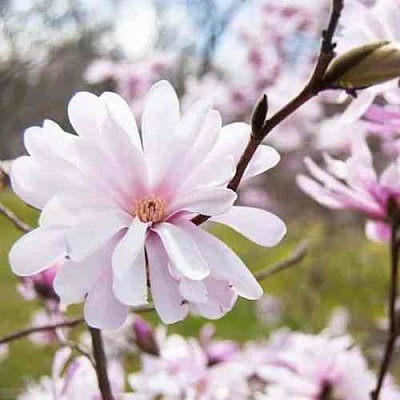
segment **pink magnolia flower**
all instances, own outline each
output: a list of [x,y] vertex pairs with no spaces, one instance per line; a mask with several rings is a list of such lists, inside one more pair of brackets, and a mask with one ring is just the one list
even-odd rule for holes
[[387,203],[389,198],[400,199],[400,167],[398,162],[391,163],[378,178],[373,166],[371,153],[365,141],[365,135],[355,135],[352,145],[352,155],[348,160],[344,161],[335,160],[328,155],[324,155],[327,171],[325,171],[309,158],[305,158],[305,163],[314,180],[304,175],[298,175],[297,182],[301,189],[322,205],[334,209],[345,209],[356,210],[364,214],[368,219],[366,226],[366,236],[372,240],[385,241],[389,238],[389,227],[387,223]]
[[54,304],[48,304],[51,308],[55,307],[59,300],[58,296],[55,292],[53,286],[53,282],[56,275],[59,270],[62,266],[65,260],[58,260],[51,266],[50,266],[45,270],[37,274],[27,277],[21,278],[21,282],[18,287],[19,292],[26,300],[30,300],[34,299],[38,296],[46,302],[49,303],[56,303]]
[[[284,348],[276,354],[274,362],[259,369],[258,373],[268,384],[265,391],[265,395],[260,395],[257,399],[264,400],[319,400],[327,398],[346,400],[368,400],[376,382],[376,375],[369,370],[366,362],[359,348],[352,345],[350,338],[344,336],[333,338],[322,334],[318,335],[309,335],[291,332]],[[400,399],[400,391],[388,378],[382,393],[382,399]]]
[[[219,318],[231,309],[238,295],[250,299],[258,299],[262,293],[261,287],[240,259],[222,242],[191,222],[193,215],[202,214],[212,216],[211,221],[228,225],[261,246],[275,246],[285,234],[285,225],[277,216],[260,209],[233,206],[237,194],[225,186],[235,173],[235,167],[250,137],[250,129],[247,124],[239,123],[228,125],[221,129],[221,117],[207,101],[199,101],[181,117],[176,93],[167,81],[160,81],[150,91],[143,111],[141,136],[128,105],[117,94],[105,93],[99,97],[85,92],[76,94],[69,103],[69,118],[79,137],[66,133],[55,122],[45,121],[43,128],[33,127],[25,132],[25,144],[31,156],[22,156],[13,163],[11,178],[14,190],[23,200],[42,211],[38,228],[21,238],[13,247],[9,256],[11,267],[17,275],[28,276],[43,271],[58,260],[66,260],[53,283],[62,303],[75,303],[85,300],[85,319],[93,327],[115,329],[122,325],[127,316],[129,306],[146,304],[149,283],[153,302],[160,317],[167,324],[184,319],[189,310],[211,319]],[[271,147],[261,145],[246,173],[247,178],[272,168],[279,160],[279,154]]]
[[[43,377],[36,383],[29,384],[25,392],[18,396],[17,400],[97,400],[102,397],[99,391],[96,373],[91,363],[86,357],[82,356],[70,360],[71,352],[70,348],[61,348],[55,355],[53,362],[51,377]],[[124,373],[120,364],[114,360],[109,363],[108,370],[108,374],[112,391],[116,399],[120,399],[123,393],[125,382]]]

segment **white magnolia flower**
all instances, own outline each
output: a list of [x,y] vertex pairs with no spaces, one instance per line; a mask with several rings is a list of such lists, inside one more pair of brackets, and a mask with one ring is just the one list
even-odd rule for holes
[[[261,246],[275,246],[285,234],[285,225],[277,216],[260,209],[233,206],[237,194],[226,187],[251,135],[248,124],[238,123],[222,127],[219,113],[212,110],[209,101],[199,101],[181,117],[176,93],[166,81],[160,81],[150,91],[143,111],[141,135],[127,103],[115,93],[104,93],[100,97],[84,92],[76,94],[68,105],[69,120],[79,136],[66,133],[55,122],[45,121],[43,127],[29,128],[25,134],[25,145],[30,155],[21,157],[13,163],[11,177],[14,190],[27,203],[42,210],[38,228],[21,238],[10,251],[10,264],[16,274],[26,276],[42,271],[57,260],[66,259],[55,279],[55,289],[63,303],[75,303],[85,300],[85,319],[91,326],[112,329],[120,327],[127,317],[128,307],[146,304],[149,286],[156,310],[166,324],[184,319],[190,309],[208,318],[219,318],[231,309],[238,295],[250,299],[258,299],[262,293],[261,287],[240,259],[222,242],[190,221],[197,213],[212,216],[211,221],[228,225]],[[245,174],[247,178],[261,173],[276,165],[280,157],[273,148],[261,145]]]

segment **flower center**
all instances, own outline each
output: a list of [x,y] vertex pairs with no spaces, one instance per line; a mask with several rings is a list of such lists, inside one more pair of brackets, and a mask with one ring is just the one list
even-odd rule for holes
[[139,201],[136,206],[134,210],[135,215],[144,223],[150,223],[148,222],[156,223],[160,222],[164,219],[165,215],[165,202],[162,198],[158,197],[151,198],[145,198]]

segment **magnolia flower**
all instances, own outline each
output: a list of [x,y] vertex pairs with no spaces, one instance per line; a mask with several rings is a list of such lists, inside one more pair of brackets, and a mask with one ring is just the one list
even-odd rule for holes
[[[164,323],[171,323],[184,319],[189,310],[211,319],[219,318],[231,309],[238,295],[250,299],[258,299],[262,293],[261,287],[240,259],[222,242],[190,221],[197,214],[211,215],[211,221],[228,225],[261,246],[275,246],[285,234],[285,225],[277,216],[260,209],[233,206],[237,194],[226,187],[250,137],[250,129],[247,124],[239,123],[228,125],[221,129],[221,117],[207,101],[199,101],[181,117],[176,93],[166,80],[153,86],[147,98],[142,118],[142,130],[140,136],[132,112],[122,98],[113,93],[105,93],[99,97],[85,92],[76,94],[68,105],[69,120],[79,136],[66,133],[55,122],[45,121],[43,128],[33,127],[25,132],[25,144],[30,155],[21,157],[14,162],[11,173],[12,186],[16,193],[29,204],[42,210],[38,228],[21,238],[12,248],[9,257],[12,269],[17,275],[27,276],[41,272],[58,260],[65,261],[53,284],[63,304],[85,301],[84,317],[92,327],[115,329],[122,325],[130,307],[146,304],[149,285],[156,310]],[[279,160],[279,154],[272,147],[260,146],[245,174],[247,178],[272,168]]]
[[[30,383],[25,392],[18,396],[16,400],[78,400],[82,399],[89,400],[97,400],[102,397],[99,391],[96,373],[91,363],[86,357],[82,356],[76,358],[70,361],[71,351],[69,348],[61,348],[55,355],[53,362],[51,377],[43,377],[36,383]],[[123,393],[125,381],[124,373],[119,363],[115,361],[110,361],[108,369],[108,375],[112,391],[116,398],[120,398]]]
[[[276,355],[275,361],[259,369],[260,377],[268,383],[264,395],[259,395],[256,399],[263,400],[321,400],[326,399],[355,400],[369,400],[371,392],[375,386],[376,378],[375,374],[369,370],[366,362],[359,348],[352,345],[350,338],[344,336],[335,338],[324,335],[308,335],[297,333],[291,333],[285,346]],[[400,391],[387,378],[382,394],[382,399],[400,399]]]
[[[339,55],[356,47],[364,45],[371,42],[382,40],[398,43],[400,42],[400,30],[398,22],[400,15],[400,2],[397,0],[377,0],[373,6],[367,6],[360,0],[351,0],[346,3],[340,22],[339,34],[337,38],[337,50]],[[390,81],[362,90],[347,108],[341,119],[347,122],[352,122],[362,116],[367,110],[377,96],[384,95],[387,100],[391,102],[400,103],[400,92],[398,89],[398,78]]]
[[371,153],[363,135],[355,135],[352,145],[352,156],[346,161],[335,160],[326,154],[324,156],[327,168],[327,173],[309,158],[305,158],[305,163],[313,179],[303,175],[298,175],[297,182],[301,189],[320,204],[333,209],[347,209],[361,211],[368,219],[366,226],[366,234],[369,239],[377,241],[385,241],[389,239],[390,228],[387,222],[388,216],[387,204],[389,198],[400,199],[400,167],[397,162],[389,165],[378,178],[373,166]]
[[[219,358],[218,363],[211,363],[207,352],[211,348],[203,349],[195,338],[184,338],[176,334],[167,336],[164,329],[156,329],[156,336],[160,351],[158,356],[142,353],[141,359],[142,367],[140,371],[129,376],[128,381],[134,391],[134,395],[127,395],[124,399],[143,399],[154,400],[160,398],[167,400],[183,399],[188,400],[194,399],[203,400],[211,400],[246,399],[250,395],[247,383],[247,366],[241,363],[232,362]],[[220,342],[225,346],[229,342]],[[238,351],[237,344],[234,351]],[[231,348],[228,353],[233,354]]]

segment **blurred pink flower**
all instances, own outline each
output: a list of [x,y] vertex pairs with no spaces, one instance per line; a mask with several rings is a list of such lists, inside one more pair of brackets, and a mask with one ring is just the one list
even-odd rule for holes
[[[21,238],[13,247],[9,256],[11,267],[17,275],[26,276],[42,272],[56,261],[66,259],[53,284],[62,303],[76,303],[85,299],[85,319],[91,326],[112,329],[120,327],[126,319],[129,307],[146,304],[148,279],[156,311],[166,324],[184,319],[189,310],[211,319],[219,318],[232,308],[238,295],[250,299],[258,299],[263,290],[241,260],[225,244],[191,222],[193,215],[202,214],[212,216],[211,221],[228,225],[259,245],[275,246],[285,234],[285,224],[276,216],[261,209],[233,206],[237,195],[225,186],[235,173],[236,165],[250,137],[250,127],[243,123],[230,124],[221,129],[221,118],[208,101],[198,101],[181,118],[177,95],[168,82],[162,81],[153,86],[148,95],[142,118],[142,131],[140,137],[133,114],[122,98],[113,93],[105,93],[99,97],[85,92],[76,94],[69,103],[69,118],[79,136],[68,134],[52,121],[45,121],[43,128],[33,127],[25,132],[25,143],[30,155],[21,157],[13,163],[11,178],[14,190],[26,202],[42,210],[39,227]],[[279,154],[270,146],[260,146],[245,174],[245,178],[257,175],[275,166],[279,160]],[[146,250],[148,264],[144,263]]]
[[[261,378],[268,382],[265,394],[258,399],[267,400],[316,400],[328,398],[337,398],[343,400],[369,400],[371,392],[375,385],[376,377],[374,373],[369,370],[366,362],[359,348],[354,346],[349,337],[342,336],[333,338],[326,335],[309,335],[291,332],[284,348],[276,354],[275,361],[258,369]],[[392,400],[400,398],[400,392],[388,377],[382,392],[382,399]]]
[[[71,350],[68,348],[62,348],[56,352],[54,357],[51,377],[42,377],[38,383],[33,383],[29,384],[25,392],[18,396],[16,400],[97,400],[101,398],[97,380],[96,373],[90,361],[86,357],[81,356],[71,360]],[[125,381],[124,373],[120,364],[114,360],[109,363],[108,370],[109,379],[112,391],[116,398],[121,398],[124,389]]]
[[125,62],[115,62],[110,60],[102,59],[95,60],[87,69],[84,77],[89,84],[96,84],[109,81],[114,83],[115,89],[128,103],[135,116],[139,116],[143,110],[146,95],[151,86],[161,77],[172,61],[171,56],[155,53],[150,58],[133,63]]
[[[19,293],[27,300],[31,300],[39,297],[47,303],[49,302],[54,303],[58,303],[59,298],[54,290],[53,286],[53,282],[57,273],[64,263],[64,260],[57,260],[53,265],[49,267],[45,270],[37,274],[27,277],[22,277],[18,289]],[[53,308],[50,304],[48,305]]]
[[344,209],[357,210],[369,218],[366,225],[366,236],[372,240],[379,241],[386,241],[389,236],[389,227],[387,223],[387,204],[389,197],[400,201],[400,167],[398,162],[391,163],[378,178],[373,166],[372,156],[365,140],[364,134],[360,134],[353,137],[352,148],[352,155],[348,160],[344,161],[335,160],[326,154],[324,155],[327,172],[322,169],[309,158],[305,158],[305,163],[313,179],[303,175],[297,176],[297,182],[301,189],[322,205],[334,209]]

